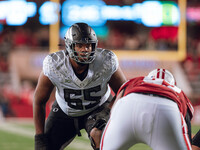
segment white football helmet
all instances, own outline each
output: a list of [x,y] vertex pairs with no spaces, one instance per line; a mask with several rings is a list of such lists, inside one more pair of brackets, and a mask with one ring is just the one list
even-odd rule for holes
[[172,76],[172,72],[171,74],[168,70],[160,68],[159,68],[154,70],[153,70],[148,74],[148,78],[149,77],[153,79],[160,78],[158,79],[163,79],[167,82],[172,85],[176,85],[175,79],[173,75]]

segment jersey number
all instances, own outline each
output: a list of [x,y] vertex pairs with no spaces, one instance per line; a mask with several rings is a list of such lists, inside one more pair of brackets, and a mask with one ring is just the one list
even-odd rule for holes
[[72,95],[77,96],[81,96],[83,92],[84,100],[91,101],[95,101],[95,103],[91,103],[85,106],[85,109],[88,109],[93,107],[99,103],[101,98],[101,96],[91,96],[91,93],[94,92],[95,92],[95,93],[100,91],[101,90],[101,86],[99,84],[98,86],[87,89],[81,90],[68,89],[64,89],[64,96],[65,100],[71,108],[76,109],[83,110],[84,108],[82,102],[82,100],[78,98],[73,98],[72,100]]

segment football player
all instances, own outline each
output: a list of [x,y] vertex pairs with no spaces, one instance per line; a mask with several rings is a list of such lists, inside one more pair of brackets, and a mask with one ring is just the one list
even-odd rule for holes
[[[109,117],[109,106],[112,99],[110,86],[115,93],[116,93],[120,87],[126,80],[126,79],[119,66],[117,57],[112,51],[96,47],[98,42],[97,37],[94,31],[88,24],[82,23],[76,23],[71,26],[66,33],[65,40],[66,50],[63,50],[47,55],[43,62],[43,70],[40,75],[37,86],[35,91],[33,109],[34,121],[36,134],[35,137],[35,150],[58,150],[63,149],[74,139],[76,135],[81,135],[80,130],[84,128],[87,132],[92,145],[94,149],[99,149],[100,143],[101,133]],[[53,105],[50,114],[45,122],[45,107],[47,102],[54,87],[56,87],[55,101]]]
[[122,86],[118,92],[116,101],[111,111],[111,115],[102,135],[100,150],[125,150],[138,143],[143,143],[148,145],[154,150],[191,150],[191,132],[191,126],[190,121],[193,115],[193,108],[190,101],[186,96],[182,90],[176,86],[175,80],[172,74],[168,70],[162,69],[157,69],[152,71],[146,76],[137,77],[129,80]]
[[200,150],[200,129],[193,138],[192,141],[192,150]]

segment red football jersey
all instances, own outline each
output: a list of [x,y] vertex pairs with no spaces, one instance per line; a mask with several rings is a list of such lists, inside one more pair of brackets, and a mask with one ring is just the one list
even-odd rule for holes
[[123,89],[124,89],[123,94],[123,96],[125,96],[130,93],[145,93],[154,94],[166,97],[172,100],[177,103],[178,106],[180,111],[183,115],[185,118],[188,108],[191,117],[192,119],[194,109],[190,101],[181,89],[180,90],[177,86],[171,85],[169,83],[162,79],[152,79],[148,77],[137,77],[132,79],[131,79],[128,81],[119,89],[118,94]]

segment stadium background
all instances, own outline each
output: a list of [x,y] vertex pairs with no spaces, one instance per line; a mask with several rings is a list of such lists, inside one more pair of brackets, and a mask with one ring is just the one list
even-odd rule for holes
[[[28,146],[23,149],[33,149],[33,138],[34,132],[32,118],[32,104],[34,89],[37,83],[37,80],[42,67],[42,62],[45,56],[49,53],[60,50],[65,48],[63,39],[65,32],[72,23],[81,21],[86,22],[93,27],[98,36],[99,42],[97,46],[113,50],[118,56],[120,65],[128,79],[129,78],[141,75],[145,75],[154,68],[163,67],[171,71],[176,76],[177,84],[184,91],[191,100],[195,109],[195,113],[192,122],[194,128],[193,132],[197,131],[200,121],[200,116],[196,115],[200,112],[200,31],[200,2],[197,0],[149,1],[137,0],[87,0],[83,1],[79,0],[54,0],[50,1],[28,0],[10,0],[8,1],[0,1],[0,146],[4,149],[17,149],[16,143],[21,143]],[[89,144],[86,137],[82,139],[77,139],[72,145],[72,149],[81,149],[73,145],[77,143],[87,143],[82,145],[88,149]],[[52,93],[51,100],[48,104],[47,113],[48,115],[51,103],[55,99]],[[21,136],[21,142],[16,140],[17,136]],[[137,149],[144,149],[140,145]]]

